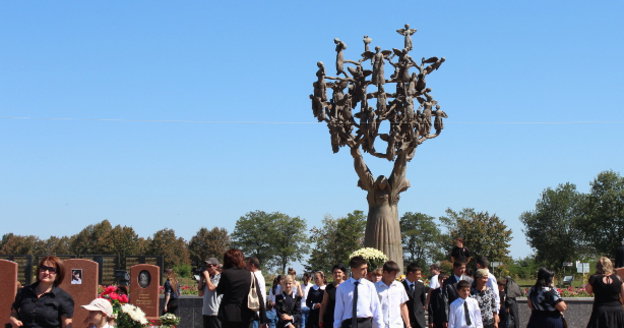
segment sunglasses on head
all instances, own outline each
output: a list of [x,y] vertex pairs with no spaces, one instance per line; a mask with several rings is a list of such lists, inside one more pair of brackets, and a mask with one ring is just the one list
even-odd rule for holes
[[54,267],[51,267],[43,265],[39,267],[39,271],[44,272],[44,271],[48,271],[50,273],[56,273],[57,271],[58,270]]

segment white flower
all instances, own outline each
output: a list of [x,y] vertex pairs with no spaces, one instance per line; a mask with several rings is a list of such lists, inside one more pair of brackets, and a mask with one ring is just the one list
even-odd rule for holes
[[138,307],[134,305],[126,303],[127,304],[122,304],[121,308],[124,313],[128,314],[130,318],[134,321],[138,322],[143,325],[149,324],[148,323],[148,321],[144,312]]
[[353,252],[348,258],[352,258],[356,256],[361,256],[365,259],[369,261],[380,262],[384,262],[388,260],[388,258],[384,253],[377,249],[369,247],[365,247],[367,248],[361,248]]

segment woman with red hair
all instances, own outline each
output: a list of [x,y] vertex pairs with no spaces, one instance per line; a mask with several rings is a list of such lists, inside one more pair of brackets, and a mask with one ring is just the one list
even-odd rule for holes
[[[257,319],[263,323],[267,322],[264,310],[264,301],[262,293],[258,293],[260,304],[260,310],[259,314],[251,310],[247,306],[248,296],[252,282],[252,278],[257,286],[257,281],[252,273],[246,269],[243,253],[237,249],[231,249],[225,252],[223,262],[223,270],[217,289],[217,293],[223,295],[220,305],[219,312],[219,317],[223,328],[248,328],[252,320]],[[256,291],[261,289],[256,287]],[[256,318],[258,314],[260,318]]]

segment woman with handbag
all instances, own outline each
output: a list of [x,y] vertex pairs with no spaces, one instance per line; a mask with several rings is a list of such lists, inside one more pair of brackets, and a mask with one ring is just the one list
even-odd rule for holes
[[253,274],[246,269],[243,253],[239,250],[235,249],[230,249],[224,254],[223,265],[223,270],[217,289],[217,294],[222,294],[223,296],[220,304],[218,316],[222,324],[222,328],[248,328],[252,320],[256,319],[257,311],[259,314],[259,319],[262,324],[266,324],[266,318],[263,304],[262,293],[258,293],[257,282]]
[[554,273],[543,267],[538,270],[536,284],[530,289],[527,300],[528,305],[531,310],[531,314],[527,328],[562,328],[566,327],[563,313],[567,308],[567,306],[559,294],[556,288],[553,287],[553,281]]

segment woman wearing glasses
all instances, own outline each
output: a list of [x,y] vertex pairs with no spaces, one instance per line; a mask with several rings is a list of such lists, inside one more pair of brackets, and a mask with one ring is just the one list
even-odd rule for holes
[[71,327],[74,304],[72,297],[58,286],[62,281],[65,273],[62,262],[57,256],[49,256],[41,259],[38,266],[36,282],[21,289],[18,293],[13,304],[10,319],[13,327],[36,328],[67,328]]

